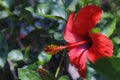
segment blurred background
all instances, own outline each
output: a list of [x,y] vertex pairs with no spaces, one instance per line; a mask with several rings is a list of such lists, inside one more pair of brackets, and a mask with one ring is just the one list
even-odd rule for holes
[[[43,51],[44,47],[50,44],[65,45],[66,43],[63,38],[63,34],[65,25],[68,17],[71,12],[76,12],[82,7],[89,4],[91,5],[92,4],[100,6],[103,10],[103,14],[99,23],[96,27],[99,28],[101,32],[107,36],[113,41],[114,47],[114,56],[120,57],[120,0],[0,0],[0,80],[82,80],[82,79],[78,74],[75,69],[69,62],[69,60],[67,54],[67,50],[61,51],[57,53],[59,54],[51,55],[47,54]],[[102,76],[89,66],[88,75],[88,79],[86,80],[105,80]],[[56,73],[56,69],[57,71],[59,66],[60,68],[59,74]],[[55,73],[57,77],[55,79],[54,77]],[[115,80],[120,80],[120,78],[118,79],[112,79]],[[105,65],[100,65],[103,66]]]

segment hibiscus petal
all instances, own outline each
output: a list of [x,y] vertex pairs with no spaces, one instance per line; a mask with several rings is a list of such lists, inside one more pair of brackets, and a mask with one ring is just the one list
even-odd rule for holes
[[102,34],[98,33],[91,33],[89,34],[92,41],[93,42],[91,47],[88,51],[87,55],[89,60],[93,63],[100,58],[105,57],[111,57],[113,54],[113,48],[112,41],[108,38]]
[[84,48],[74,47],[76,48],[70,49],[70,51],[68,53],[69,59],[72,65],[77,66],[75,67],[79,67],[79,61],[81,57],[81,56],[85,50]]
[[93,5],[89,5],[89,6],[84,7],[81,9],[80,9],[75,18],[74,23],[74,29],[73,27],[74,31],[73,29],[75,35],[76,34],[79,36],[85,36],[86,38],[86,34],[87,36],[89,31],[90,33],[90,31],[98,22],[102,14],[102,11],[100,7],[98,6]]
[[72,42],[73,43],[79,41],[80,38],[78,37],[74,34],[72,33],[74,33],[73,30],[73,25],[74,27],[73,23],[74,17],[74,13],[71,13],[68,19],[64,32],[64,39],[68,42]]
[[85,51],[81,56],[79,61],[79,65],[78,70],[79,74],[84,78],[86,78],[86,68],[87,56],[87,51]]
[[81,77],[86,78],[86,70],[80,69],[78,71]]
[[69,59],[72,65],[74,65],[78,70],[80,75],[85,78],[86,66],[87,52],[89,46],[87,45],[89,44],[86,44],[82,45],[78,47],[70,48],[68,53]]

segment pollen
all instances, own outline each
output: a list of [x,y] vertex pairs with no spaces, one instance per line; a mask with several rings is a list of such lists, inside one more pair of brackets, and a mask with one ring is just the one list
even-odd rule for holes
[[44,51],[48,54],[53,55],[62,50],[64,48],[61,46],[56,45],[50,44],[52,45],[48,45],[48,46],[44,48]]

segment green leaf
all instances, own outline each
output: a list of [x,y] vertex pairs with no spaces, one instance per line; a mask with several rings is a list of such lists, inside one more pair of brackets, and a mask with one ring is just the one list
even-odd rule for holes
[[7,41],[4,34],[0,32],[0,67],[3,68],[5,64],[7,59],[7,55],[8,49]]
[[39,66],[39,62],[34,62],[33,64],[27,65],[26,69],[32,70],[36,71],[40,65]]
[[4,7],[2,8],[7,9],[9,8],[9,5],[5,2],[7,1],[2,1],[4,0],[0,1],[0,7]]
[[28,61],[30,54],[29,55],[30,46],[29,46],[25,48],[24,56],[24,60],[27,61]]
[[8,55],[8,59],[14,61],[19,61],[24,59],[24,57],[21,51],[19,50],[13,50],[9,52]]
[[102,33],[109,37],[109,35],[110,37],[115,29],[117,21],[115,17],[113,20],[112,18],[112,20],[107,22],[105,26],[104,24],[104,26],[101,31],[102,31]]
[[91,0],[80,0],[80,1],[82,5],[83,6],[87,5],[89,3],[93,1]]
[[91,64],[91,68],[92,67],[103,76],[107,79],[105,80],[120,80],[120,58],[116,57],[111,57],[113,58],[102,58],[97,61],[93,64]]
[[63,40],[63,34],[64,33],[60,32],[56,31],[58,32],[54,32],[54,38],[57,40]]
[[39,68],[38,72],[39,70],[39,74],[42,80],[56,80],[56,79],[53,74],[46,70],[42,68]]
[[8,17],[10,15],[5,11],[0,11],[0,19],[2,19]]
[[67,10],[69,10],[73,12],[77,11],[76,10],[76,5],[78,4],[78,0],[72,0],[72,1],[67,8]]
[[24,10],[24,9],[20,12],[22,13],[20,17],[20,19],[24,18],[26,21],[26,23],[31,24],[35,23],[34,22],[32,14],[27,10]]
[[65,0],[65,7],[68,7],[71,3],[73,0]]
[[116,43],[116,44],[120,44],[120,37],[118,36],[116,36],[112,38],[112,41]]
[[47,54],[43,51],[38,55],[38,59],[41,64],[45,64],[44,63],[49,61],[51,59],[52,55]]
[[25,69],[20,69],[19,67],[18,71],[19,79],[22,80],[42,80],[37,73],[31,70]]
[[91,80],[96,79],[97,80],[95,76],[94,76],[96,73],[96,71],[88,65],[90,65],[89,61],[88,63],[87,61],[87,70],[86,77],[87,75],[87,80]]
[[120,57],[120,48],[118,48],[117,51],[117,55],[115,56]]
[[4,1],[9,7],[13,5],[12,4],[14,3],[14,0],[4,0]]
[[64,75],[65,76],[61,76],[58,80],[70,80],[68,76]]
[[37,2],[42,3],[49,3],[53,1],[54,0],[37,0]]
[[63,6],[62,5],[58,5],[50,3],[46,3],[44,4],[40,4],[33,7],[26,7],[25,9],[29,11],[33,14],[34,14],[45,17],[55,19],[63,19],[63,20],[67,18],[67,15],[65,11]]
[[113,18],[114,16],[110,13],[104,12],[101,17],[102,19],[107,18]]
[[94,33],[99,33],[100,32],[100,28],[94,28],[94,30],[93,28],[91,32]]
[[65,11],[63,6],[61,5],[52,5],[51,10],[51,14],[62,18],[65,19],[67,18],[67,15]]

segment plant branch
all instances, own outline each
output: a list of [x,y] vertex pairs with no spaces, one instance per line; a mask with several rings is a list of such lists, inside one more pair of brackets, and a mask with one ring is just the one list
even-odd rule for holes
[[55,74],[55,78],[57,78],[60,71],[61,66],[65,55],[65,52],[63,52],[60,62]]
[[7,60],[10,67],[10,70],[13,76],[14,80],[18,79],[17,78],[17,77],[14,66],[12,62],[13,61]]

